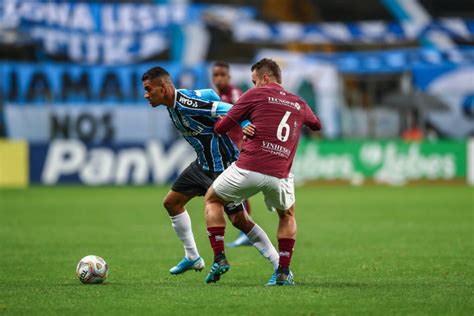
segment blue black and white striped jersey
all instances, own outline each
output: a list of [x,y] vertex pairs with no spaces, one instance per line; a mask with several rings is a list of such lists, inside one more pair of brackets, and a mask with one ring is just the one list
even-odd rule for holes
[[177,89],[175,95],[175,103],[173,108],[167,108],[173,123],[188,143],[192,145],[196,152],[198,161],[203,170],[213,172],[222,172],[233,162],[238,159],[239,151],[235,145],[227,135],[220,136],[214,132],[214,125],[220,115],[225,115],[232,105],[221,102],[219,96],[211,89],[195,90]]

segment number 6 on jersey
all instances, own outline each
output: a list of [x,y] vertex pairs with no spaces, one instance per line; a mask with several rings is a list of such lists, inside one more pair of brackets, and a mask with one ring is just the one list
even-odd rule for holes
[[277,137],[280,141],[285,142],[288,140],[290,133],[290,127],[288,123],[287,125],[287,121],[291,113],[290,111],[286,111],[286,112],[278,126],[277,133]]

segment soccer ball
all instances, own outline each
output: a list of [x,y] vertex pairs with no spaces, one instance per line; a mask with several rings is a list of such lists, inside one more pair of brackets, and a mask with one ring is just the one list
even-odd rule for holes
[[107,264],[104,259],[98,256],[90,255],[85,257],[80,260],[77,266],[76,271],[77,276],[82,283],[87,284],[96,284],[104,282],[107,277],[108,273],[108,268]]

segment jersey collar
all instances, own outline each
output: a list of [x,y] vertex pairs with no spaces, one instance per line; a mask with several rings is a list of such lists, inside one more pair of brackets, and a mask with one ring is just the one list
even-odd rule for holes
[[267,83],[269,84],[265,85],[266,87],[277,88],[279,90],[283,90],[282,84],[281,86],[279,83],[275,82],[270,82],[272,83]]

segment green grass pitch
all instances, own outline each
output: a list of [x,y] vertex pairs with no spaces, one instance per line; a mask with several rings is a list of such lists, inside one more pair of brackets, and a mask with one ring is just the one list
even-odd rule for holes
[[[167,270],[182,257],[183,252],[162,206],[162,199],[167,191],[165,187],[114,188],[58,187],[34,187],[24,190],[0,190],[0,314],[60,314],[105,313],[109,314],[238,315],[312,315],[387,314],[474,315],[474,189],[461,186],[436,186],[413,187],[360,187],[326,186],[297,188],[297,206],[298,234],[292,266],[297,286],[267,288],[263,286],[271,274],[271,266],[251,247],[228,249],[226,253],[233,268],[216,284],[207,285],[203,282],[211,261],[211,251],[205,229],[202,197],[194,200],[188,205],[198,246],[208,265],[203,273],[191,272],[178,276],[170,276]],[[79,259],[91,253],[104,257],[110,268],[109,278],[104,285],[81,285],[75,275],[75,267]],[[261,195],[252,199],[255,219],[275,242],[277,216],[265,210]],[[226,241],[231,241],[237,234],[236,229],[227,225]]]

